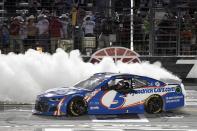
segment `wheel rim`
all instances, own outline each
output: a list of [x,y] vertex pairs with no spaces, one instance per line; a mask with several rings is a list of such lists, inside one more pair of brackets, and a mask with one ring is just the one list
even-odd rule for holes
[[162,100],[155,97],[154,97],[149,101],[148,105],[148,109],[150,113],[157,113],[161,111],[162,109]]
[[89,62],[93,63],[97,63],[101,62],[103,58],[107,56],[108,57],[109,57],[113,58],[114,62],[121,61],[124,63],[141,63],[140,59],[139,58],[139,54],[136,53],[136,52],[124,47],[106,47],[108,48],[104,48],[100,50],[99,50],[92,55],[89,61]]
[[84,113],[85,111],[85,109],[84,102],[80,100],[75,100],[74,102],[73,100],[72,108],[73,112],[78,115],[80,115]]

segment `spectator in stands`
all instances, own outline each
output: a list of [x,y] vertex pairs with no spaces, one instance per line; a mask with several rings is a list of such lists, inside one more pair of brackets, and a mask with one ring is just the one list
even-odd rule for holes
[[89,11],[88,14],[89,15],[91,20],[94,21],[95,21],[96,18],[92,11]]
[[75,27],[77,23],[77,16],[78,10],[76,5],[74,5],[71,10],[71,23],[73,27]]
[[9,30],[7,26],[8,25],[3,24],[5,25],[2,25],[1,29],[0,27],[1,42],[3,48],[6,48],[4,47],[8,48],[9,42]]
[[94,36],[94,34],[95,22],[91,20],[91,17],[90,16],[86,16],[86,18],[82,25],[83,30],[84,28],[85,37],[90,37]]
[[2,43],[2,28],[3,26],[1,20],[0,21],[0,46]]
[[188,11],[187,11],[185,15],[183,17],[184,19],[183,20],[184,28],[182,32],[181,33],[183,39],[182,40],[183,44],[182,42],[182,49],[183,55],[189,55],[189,54],[191,50],[191,44],[193,35],[192,28],[192,18]]
[[27,28],[24,20],[22,21],[21,22],[20,28],[19,32],[20,38],[22,42],[23,48],[22,46],[22,50],[19,51],[24,52],[24,43],[26,43],[27,35]]
[[46,17],[47,20],[48,18],[48,21],[51,15],[50,11],[48,10],[43,9],[43,13]]
[[99,39],[99,43],[98,48],[110,47],[108,46],[110,46],[109,35],[112,34],[112,29],[113,21],[109,18],[104,18],[103,20],[102,18],[101,25],[102,31],[98,39]]
[[84,20],[85,15],[86,17],[86,12],[83,8],[79,7],[78,9],[77,16],[77,25],[81,26]]
[[70,20],[68,14],[62,14],[60,18],[61,20],[62,27],[61,34],[61,38],[66,39],[68,39],[70,34],[68,33],[69,31],[70,24]]
[[188,11],[187,11],[185,15],[183,16],[184,20],[183,18],[184,22],[185,28],[190,28],[191,30],[192,22],[192,18]]
[[143,42],[146,43],[148,43],[146,41],[149,37],[150,27],[150,23],[147,15],[146,18],[144,18],[142,26],[143,32],[144,33],[143,36]]
[[49,21],[47,20],[45,15],[44,14],[40,14],[38,17],[38,22],[36,26],[38,29],[38,45],[44,47],[44,49],[47,53],[49,50],[49,41],[48,43],[49,35]]
[[18,45],[21,51],[22,49],[23,51],[23,44],[20,38],[20,34],[19,34],[21,23],[19,22],[23,20],[24,19],[20,16],[17,16],[17,18],[16,16],[10,26],[10,37],[11,35],[10,40],[10,47],[12,51],[15,47],[16,49],[16,45]]
[[57,14],[53,13],[51,18],[50,23],[49,30],[50,28],[50,35],[51,39],[50,37],[51,43],[51,52],[54,53],[56,48],[57,48],[58,44],[58,40],[60,40],[61,36],[62,24],[60,20],[56,15]]
[[28,17],[27,20],[27,42],[28,46],[32,47],[30,48],[35,48],[35,41],[38,29],[37,31],[37,29],[35,23],[35,17],[32,15]]

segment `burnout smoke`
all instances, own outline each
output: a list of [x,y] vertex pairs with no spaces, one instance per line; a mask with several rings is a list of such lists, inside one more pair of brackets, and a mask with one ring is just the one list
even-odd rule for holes
[[175,76],[163,68],[162,68],[160,63],[150,64],[149,62],[145,62],[133,64],[128,64],[120,62],[114,63],[111,58],[104,58],[101,62],[97,64],[93,64],[84,62],[80,56],[80,54],[78,50],[73,51],[69,54],[65,53],[62,49],[57,49],[56,53],[52,55],[45,53],[41,53],[34,50],[29,50],[24,54],[16,54],[12,53],[5,55],[0,53],[0,74],[1,72],[0,81],[0,100],[20,103],[30,103],[34,102],[36,95],[48,89],[53,88],[67,86],[71,86],[79,81],[87,78],[91,75],[95,73],[102,72],[113,72],[130,73],[147,76],[158,79],[165,78],[169,78],[179,80],[179,78]]

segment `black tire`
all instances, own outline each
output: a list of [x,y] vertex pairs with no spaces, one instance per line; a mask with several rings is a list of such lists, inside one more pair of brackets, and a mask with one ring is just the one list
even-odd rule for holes
[[151,96],[146,100],[145,105],[145,109],[147,113],[154,114],[161,113],[163,109],[163,101],[161,97],[162,96],[157,95],[153,95]]
[[87,111],[87,104],[83,99],[82,97],[75,97],[69,102],[67,110],[69,115],[74,116],[79,116],[85,114]]

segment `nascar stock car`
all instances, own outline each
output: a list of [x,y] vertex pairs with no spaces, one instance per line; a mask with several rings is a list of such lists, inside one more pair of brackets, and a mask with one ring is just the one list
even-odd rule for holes
[[184,85],[180,81],[172,80],[157,80],[152,78],[130,74],[110,73],[98,73],[85,80],[78,83],[72,87],[66,87],[51,89],[37,96],[35,107],[33,110],[33,114],[47,115],[52,115],[57,116],[68,115],[77,116],[85,114],[114,114],[137,113],[145,113],[143,112],[152,113],[158,113],[182,107],[185,105],[185,92]]

